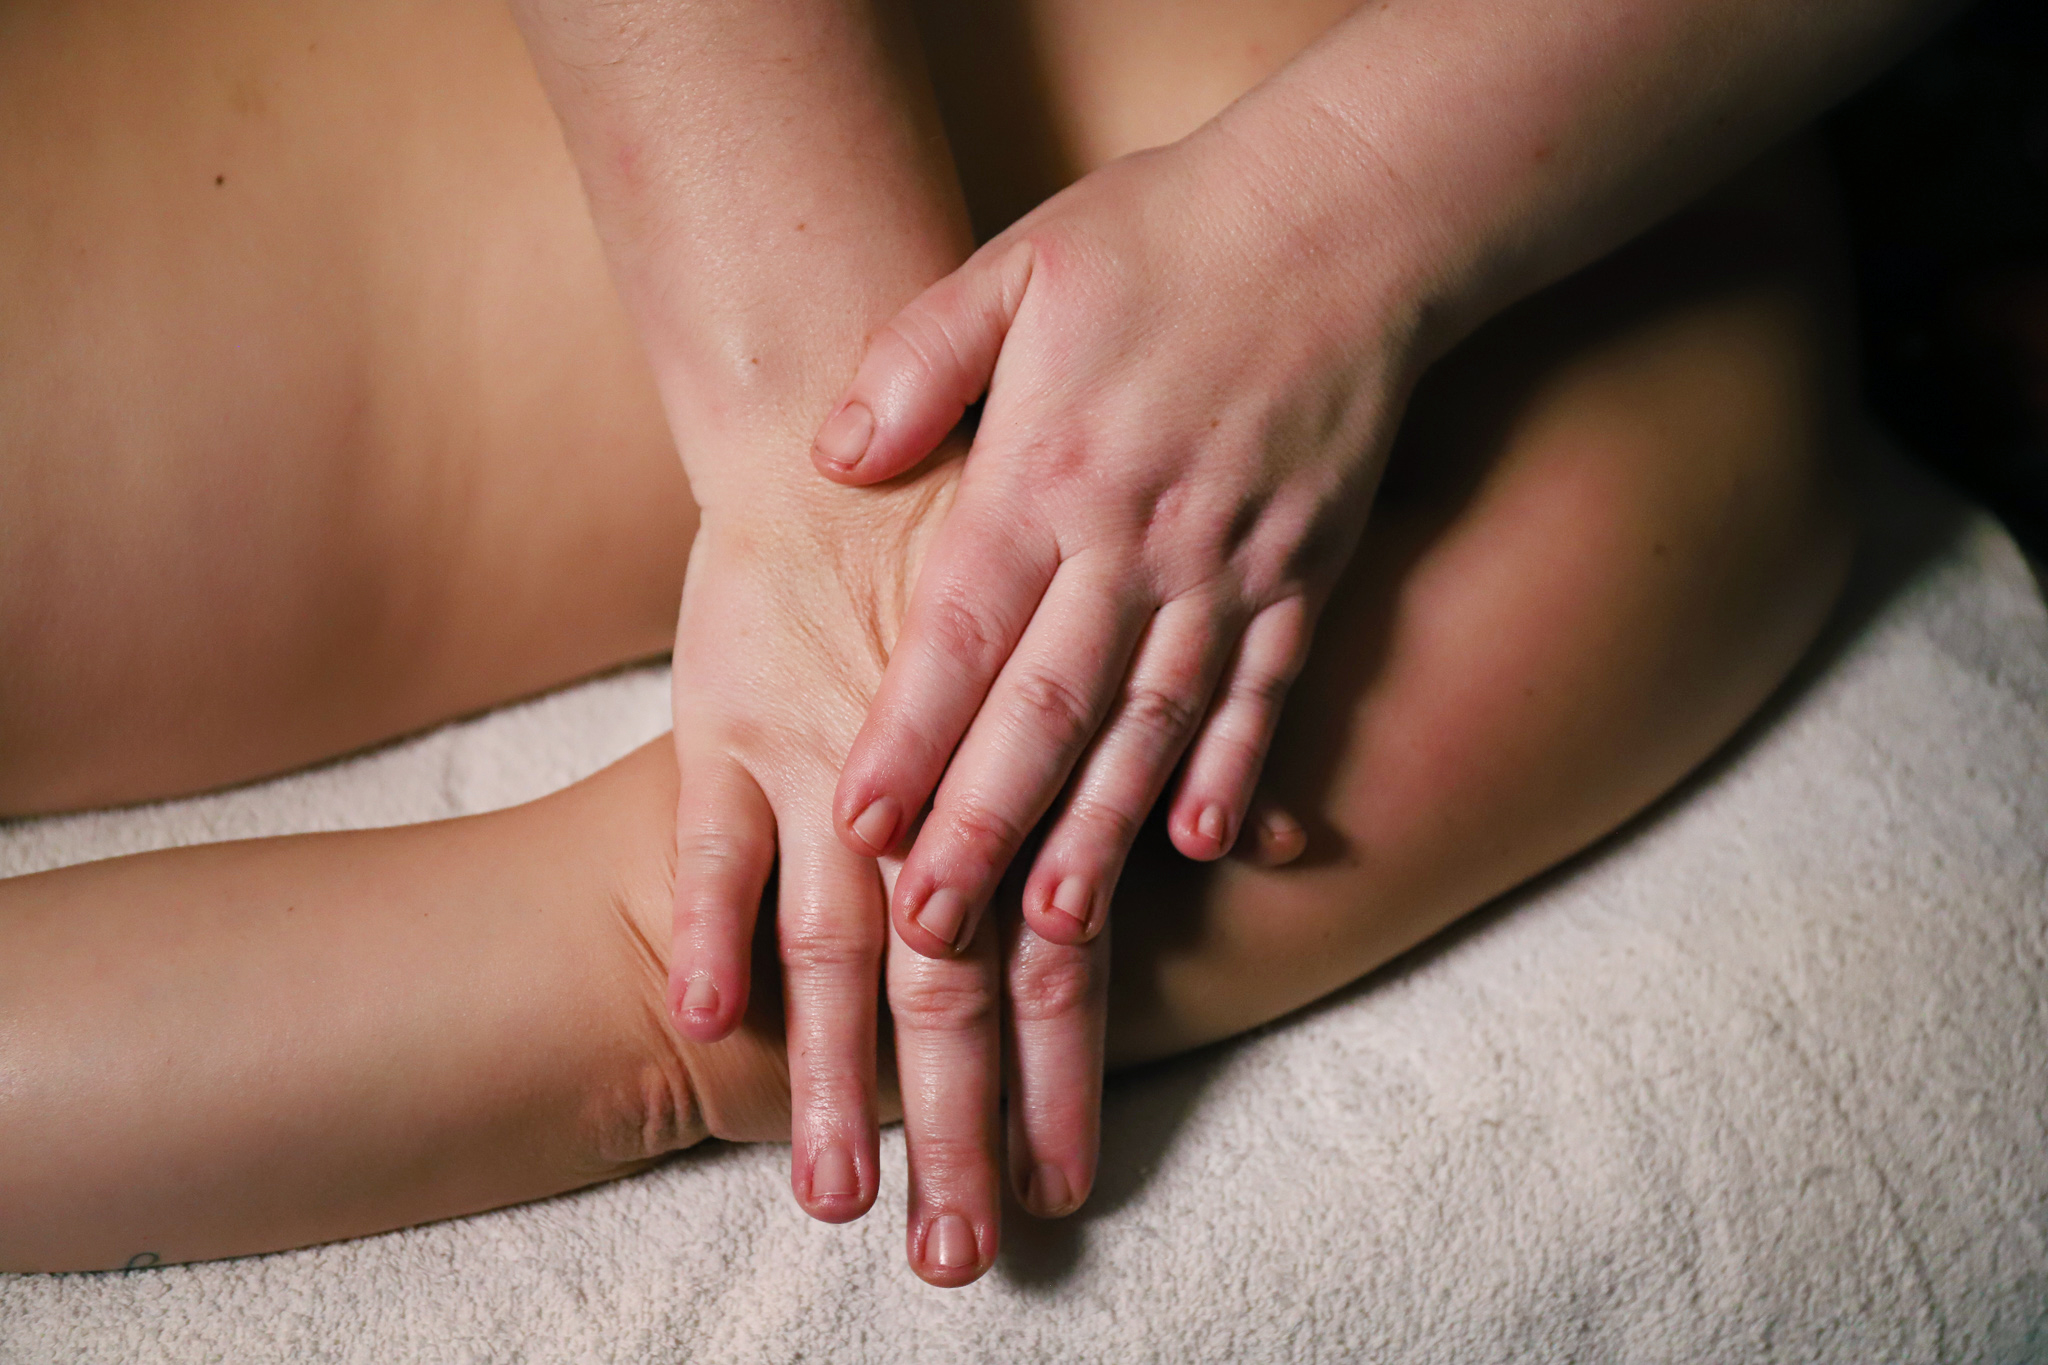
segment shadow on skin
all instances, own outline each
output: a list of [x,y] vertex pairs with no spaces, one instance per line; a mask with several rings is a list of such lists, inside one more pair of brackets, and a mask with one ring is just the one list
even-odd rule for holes
[[1006,1283],[1037,1296],[1047,1296],[1063,1287],[1081,1271],[1092,1223],[1125,1207],[1141,1192],[1177,1138],[1220,1065],[1226,1064],[1233,1039],[1179,1057],[1126,1069],[1111,1077],[1105,1089],[1099,1173],[1092,1193],[1079,1211],[1063,1219],[1043,1220],[1026,1213],[1005,1193],[1003,1247],[994,1270]]
[[1664,818],[1665,813],[1744,758],[1770,729],[1802,702],[1863,637],[1875,621],[1928,565],[1941,557],[1963,536],[1971,511],[1954,493],[1888,443],[1865,433],[1844,471],[1854,493],[1858,537],[1854,558],[1841,594],[1814,643],[1761,707],[1729,740],[1671,791],[1612,834],[1563,866],[1571,867]]
[[[1861,534],[1854,563],[1840,599],[1811,649],[1759,710],[1724,745],[1665,796],[1586,850],[1515,888],[1362,979],[1265,1027],[1278,1028],[1348,1006],[1367,993],[1429,965],[1599,859],[1646,836],[1701,789],[1738,763],[1840,663],[1892,601],[1963,533],[1968,513],[1927,474],[1890,450],[1881,449],[1853,464],[1850,475],[1859,491]],[[1105,1098],[1101,1164],[1096,1189],[1083,1209],[1065,1220],[1039,1221],[1008,1203],[998,1273],[1007,1283],[1039,1296],[1065,1286],[1082,1268],[1092,1221],[1121,1210],[1141,1192],[1186,1125],[1203,1093],[1240,1040],[1232,1039],[1177,1058],[1128,1070],[1111,1079]]]
[[1344,1007],[1362,995],[1428,965],[1594,863],[1650,834],[1701,790],[1740,762],[1817,687],[1925,566],[1942,556],[1963,532],[1969,512],[1930,475],[1888,448],[1851,466],[1861,495],[1859,544],[1844,592],[1813,645],[1760,709],[1723,746],[1649,807],[1591,846],[1516,887],[1350,985],[1266,1026],[1271,1029]]

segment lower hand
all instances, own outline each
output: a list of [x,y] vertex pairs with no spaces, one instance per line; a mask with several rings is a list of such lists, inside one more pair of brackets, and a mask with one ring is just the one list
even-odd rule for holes
[[[762,489],[741,508],[707,504],[686,579],[675,657],[676,747],[681,780],[669,1011],[682,1037],[708,1043],[733,1030],[746,1009],[754,915],[774,871],[793,1113],[791,1187],[809,1213],[831,1222],[859,1217],[874,1201],[878,1180],[875,1073],[877,996],[887,935],[882,864],[846,849],[834,832],[829,799],[847,747],[882,675],[917,565],[956,488],[959,461],[942,459],[914,478],[880,490]],[[1005,989],[1012,1001],[1010,1158],[1026,1208],[1053,1215],[1079,1204],[1094,1176],[1105,1009],[1106,944],[1079,948],[1015,937],[1005,961],[992,923],[962,956],[944,961],[890,951],[887,977],[911,1161],[910,1261],[925,1279],[945,1286],[973,1281],[991,1264],[997,1243],[1001,1141],[995,1122],[1005,1082],[1000,1026]]]

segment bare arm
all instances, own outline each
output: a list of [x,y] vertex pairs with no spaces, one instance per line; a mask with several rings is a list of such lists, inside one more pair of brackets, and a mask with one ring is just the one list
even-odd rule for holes
[[[865,1213],[878,1187],[875,1078],[876,990],[887,940],[880,867],[840,845],[831,828],[830,787],[893,639],[915,547],[953,484],[945,469],[882,496],[828,486],[809,471],[809,436],[879,322],[967,255],[971,232],[914,38],[897,8],[874,0],[774,0],[761,4],[524,0],[515,6],[578,163],[620,292],[640,330],[701,514],[676,637],[677,865],[669,1008],[683,1038],[709,1044],[735,1028],[748,1003],[753,920],[773,868],[789,1037],[793,1194],[812,1215],[835,1222]],[[929,1280],[954,1285],[976,1278],[994,1257],[999,1200],[997,947],[992,934],[970,958],[890,973],[911,1156],[910,1260]],[[1064,1188],[1084,1194],[1092,1180],[1104,1010],[1100,988],[1078,993],[1067,1018],[1047,1020],[1044,1042],[1019,1049],[1019,1065],[1068,1098],[1034,1162],[1062,1162]],[[1076,949],[1077,969],[1099,981],[1100,952]],[[954,1002],[941,1011],[914,1008],[917,994]]]
[[1422,364],[1509,304],[1593,260],[1695,197],[1841,99],[1962,7],[1954,0],[1833,0],[1787,5],[1768,0],[1579,0],[1534,7],[1483,0],[1388,0],[1362,6],[1277,75],[1218,116],[1207,130],[1256,149],[1267,202],[1308,247],[1354,263],[1351,273],[1399,294],[1422,333]]
[[[530,1199],[610,1177],[705,1132],[688,1076],[650,1004],[660,999],[660,956],[602,922],[608,892],[632,886],[614,852],[621,834],[659,854],[663,815],[591,805],[602,779],[531,807],[446,824],[179,849],[0,883],[0,1270],[98,1269],[225,1256],[316,1243]],[[620,919],[645,907],[613,897]]]
[[[760,502],[776,485],[811,490],[804,454],[810,427],[848,375],[869,333],[909,297],[962,260],[973,244],[958,183],[906,20],[873,0],[701,0],[693,4],[662,0],[516,0],[513,7],[565,130],[617,283],[649,353],[696,500],[712,515]],[[795,445],[761,439],[795,423]]]
[[1024,911],[1038,934],[1071,945],[1099,933],[1135,832],[1164,793],[1175,844],[1189,858],[1220,858],[1238,836],[1287,692],[1306,658],[1317,618],[1366,525],[1386,452],[1418,376],[1490,316],[1613,249],[1791,132],[1950,11],[1941,0],[1776,4],[1763,0],[1580,0],[1536,7],[1489,0],[1373,0],[1187,137],[1098,168],[997,236],[879,332],[852,387],[816,436],[819,473],[850,484],[895,477],[986,395],[961,491],[922,571],[899,644],[843,770],[835,811],[849,849],[894,845],[929,802],[891,901],[897,931],[918,951],[941,956],[967,940],[1030,830],[1047,825],[1024,882]]

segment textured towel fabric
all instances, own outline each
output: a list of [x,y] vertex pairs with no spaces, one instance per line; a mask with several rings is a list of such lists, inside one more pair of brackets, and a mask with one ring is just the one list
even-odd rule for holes
[[[523,1208],[336,1246],[224,1264],[91,1276],[0,1277],[0,1359],[8,1362],[999,1361],[2048,1361],[2048,620],[2031,570],[1993,523],[1902,472],[1852,600],[1830,640],[1767,713],[1701,775],[1618,837],[1361,986],[1251,1038],[1117,1080],[1107,1101],[1103,1186],[1085,1215],[1058,1226],[1011,1219],[1004,1258],[984,1283],[951,1294],[924,1288],[903,1267],[901,1134],[886,1133],[884,1194],[871,1218],[841,1229],[805,1221],[786,1194],[784,1149],[713,1146],[624,1183]],[[435,817],[524,798],[590,769],[663,726],[664,679],[642,670],[341,764],[224,796],[0,829],[0,873],[191,839]]]

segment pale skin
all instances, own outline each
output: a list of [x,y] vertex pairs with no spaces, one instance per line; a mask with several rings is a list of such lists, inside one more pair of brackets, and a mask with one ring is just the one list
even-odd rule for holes
[[[199,57],[137,83],[122,53],[168,40],[111,8],[40,17],[0,47],[23,194],[50,211],[8,220],[1,250],[35,322],[9,333],[7,516],[0,803],[17,812],[163,795],[285,767],[661,649],[699,504],[708,527],[718,496],[678,477],[661,428],[664,404],[685,448],[771,450],[807,467],[813,430],[887,313],[966,252],[962,215],[847,271],[879,282],[820,305],[815,273],[790,277],[725,345],[698,428],[641,361],[516,38],[488,6],[438,17],[312,6],[170,28]],[[691,841],[674,763],[732,747],[719,713],[686,710],[677,737],[533,807],[448,825],[160,854],[7,883],[0,1005],[0,1266],[83,1269],[276,1248],[467,1212],[623,1174],[700,1136],[791,1137],[804,1198],[818,1153],[850,1145],[854,1199],[806,1199],[827,1216],[872,1199],[873,1045],[840,985],[804,1020],[801,945],[856,899],[791,898],[792,862],[825,889],[865,875],[831,821],[835,751],[857,729],[960,471],[948,462],[863,505],[862,555],[823,558],[818,539],[699,539],[690,571],[710,632],[787,618],[839,666],[816,673],[699,672],[686,600],[678,691],[722,685],[771,703],[778,761],[790,1023],[869,1063],[849,1071],[782,1048],[772,992],[721,1042],[677,1033],[670,989],[678,790],[686,860],[721,845]],[[1432,376],[1395,466],[1410,471],[1339,582],[1268,763],[1268,789],[1306,828],[1308,855],[1286,867],[1187,862],[1143,846],[1120,895],[1106,1047],[1112,1062],[1161,1055],[1235,1032],[1325,994],[1615,826],[1721,743],[1790,666],[1827,609],[1848,543],[1829,457],[1834,369],[1824,235],[1798,175],[1779,165],[1644,247],[1495,324]],[[997,925],[965,960],[932,959],[897,942],[888,964],[913,1150],[912,1266],[937,1284],[974,1279],[995,1255]],[[1087,1192],[1104,947],[1023,936],[1009,919],[1011,1173],[1033,1208],[1061,1213]],[[1054,122],[1082,129],[1070,177],[1164,133],[1081,78]],[[236,498],[261,506],[264,538],[203,534]],[[356,100],[390,120],[372,156],[350,138]],[[756,576],[701,574],[711,551],[759,556]],[[1013,1059],[1034,1045],[1063,1064],[1037,1087]],[[860,214],[812,181],[802,208]],[[57,140],[95,109],[81,146]],[[87,53],[60,73],[41,53]],[[735,650],[705,668],[756,667]]]
[[[1215,859],[1237,841],[1284,696],[1366,515],[1414,378],[1482,318],[1609,249],[1816,111],[1942,12],[1921,0],[1786,7],[1745,0],[1585,1],[1538,16],[1491,2],[1079,8],[1050,3],[1008,12],[1065,100],[1040,134],[1109,154],[882,325],[877,306],[961,252],[963,217],[1000,221],[955,194],[904,17],[862,0],[783,0],[761,5],[523,0],[515,6],[564,127],[705,517],[678,631],[679,855],[670,1005],[679,1031],[700,1042],[724,1036],[745,1003],[755,906],[777,860],[795,1098],[793,1190],[816,1217],[855,1217],[874,1196],[873,995],[881,877],[891,874],[893,931],[934,964],[932,988],[978,995],[996,978],[973,946],[980,913],[1030,830],[1046,830],[1021,894],[1049,970],[1085,975],[1130,841],[1179,764],[1168,827],[1186,856]],[[888,530],[909,492],[839,501],[790,466],[786,432],[810,427],[819,475],[870,488],[917,465],[985,389],[987,417],[875,691],[876,631],[820,642],[781,566]],[[1050,1189],[1085,1189],[1101,1017],[1084,1007],[1016,1041],[1013,1070],[1033,1092],[1069,1097],[1017,1131]],[[974,1148],[993,1116],[996,1031],[985,1027],[907,1037],[911,1146]],[[980,1228],[994,1179],[991,1162],[931,1163],[930,1203]],[[846,398],[825,414],[813,382],[834,370],[810,340],[860,321],[873,339]],[[977,19],[935,4],[918,16],[927,32],[956,37]],[[857,284],[792,298],[772,286],[788,272]],[[815,800],[825,768],[841,768],[831,811]],[[983,129],[1016,120],[982,93]],[[847,754],[845,702],[867,707]],[[1028,1207],[1065,1204],[1026,1188]]]

